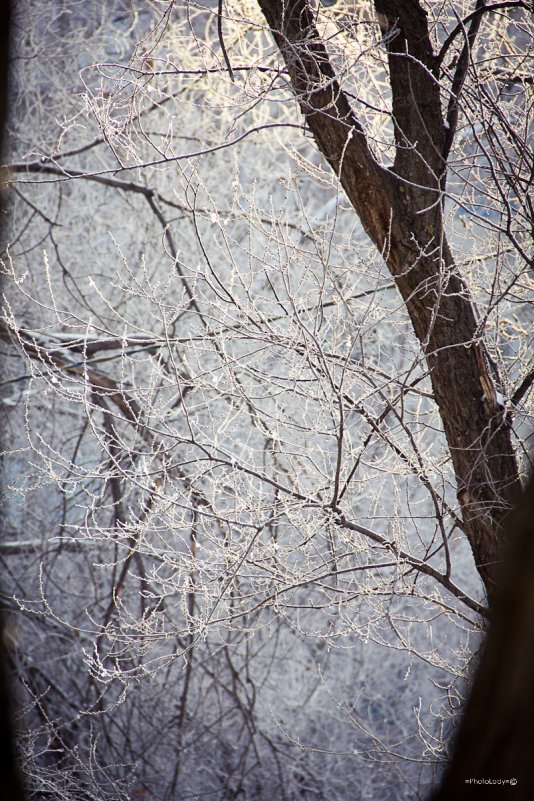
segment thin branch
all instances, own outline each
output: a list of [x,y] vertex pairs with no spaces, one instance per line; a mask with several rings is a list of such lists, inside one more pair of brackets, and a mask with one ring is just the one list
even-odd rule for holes
[[[88,367],[89,360],[77,362],[72,362],[63,355],[49,352],[35,341],[23,340],[19,333],[18,342],[26,356],[36,359],[48,368],[52,367],[60,371],[72,372],[82,378],[86,376],[92,387],[103,392],[120,410],[125,418],[139,426],[141,411],[136,401],[121,387],[111,378],[99,371]],[[9,343],[13,342],[13,332],[0,320],[0,338]],[[14,381],[19,381],[33,376],[17,377]],[[92,360],[94,362],[107,360],[105,356],[104,358]]]
[[397,558],[410,565],[420,572],[430,576],[471,609],[485,618],[489,618],[489,609],[466,594],[446,575],[441,573],[426,562],[412,556],[397,546],[397,544],[387,539],[381,535],[365,527],[348,520],[342,513],[338,512],[335,522],[339,525],[362,534],[368,538],[378,543],[394,554]]
[[[476,9],[470,17],[469,27],[466,31],[464,22],[459,23],[459,30],[463,31],[465,39],[463,47],[457,61],[452,83],[446,117],[446,133],[443,151],[443,160],[447,161],[456,133],[458,121],[459,99],[467,74],[472,50],[482,19],[483,14],[486,8],[485,0],[477,0]],[[444,187],[446,173],[444,173],[443,182]]]
[[9,181],[9,173],[32,173],[53,175],[66,180],[74,178],[81,178],[125,191],[141,194],[147,197],[152,197],[154,194],[154,190],[131,181],[125,181],[108,176],[106,173],[115,173],[117,170],[106,170],[99,173],[86,172],[69,168],[64,168],[55,164],[49,164],[45,159],[37,161],[13,163],[6,166]]
[[501,2],[480,6],[459,22],[453,30],[447,37],[444,42],[439,53],[436,58],[438,63],[441,64],[446,54],[454,40],[460,32],[464,31],[466,25],[476,18],[481,16],[486,13],[490,13],[498,10],[512,8],[522,8],[533,13],[533,5],[522,0],[507,0],[507,2]]
[[222,22],[223,8],[224,0],[218,0],[217,25],[218,37],[221,48],[223,55],[231,80],[235,81],[234,75],[232,69],[224,41],[222,26]]
[[511,401],[512,407],[516,407],[527,393],[532,385],[534,381],[534,366],[525,376],[517,387],[514,391],[510,400]]
[[[128,165],[115,168],[91,172],[63,168],[41,161],[14,163],[5,165],[7,173],[3,183],[10,184],[9,172],[19,172],[42,173],[54,175],[65,180],[73,178],[82,178],[129,191],[137,192],[146,196],[154,195],[154,190],[132,182],[116,179],[109,176],[133,169]],[[199,150],[174,156],[161,158],[135,165],[135,169],[140,169],[174,163],[197,158],[231,148],[243,141],[252,135],[266,130],[282,128],[292,128],[302,131],[306,131],[306,127],[301,124],[286,122],[273,122],[253,126],[231,140],[223,143]],[[48,183],[46,180],[38,183]]]

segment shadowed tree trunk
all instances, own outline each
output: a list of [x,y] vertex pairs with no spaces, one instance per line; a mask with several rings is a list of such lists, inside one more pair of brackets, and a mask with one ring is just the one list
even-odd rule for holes
[[[5,650],[4,631],[4,619],[0,609],[0,801],[22,801],[23,797],[20,775],[17,767],[11,716],[12,707],[11,700],[11,691]],[[3,151],[3,138],[7,107],[7,91],[8,79],[10,4],[5,0],[0,6],[0,155]],[[3,227],[4,205],[4,196],[0,194],[0,240]]]
[[[528,801],[534,797],[534,772],[532,767],[534,703],[534,683],[532,679],[532,667],[534,663],[534,475],[518,509],[509,521],[510,551],[507,555],[501,584],[496,601],[494,615],[455,744],[452,761],[441,788],[433,797],[432,801],[457,801],[493,798],[512,798],[516,801]],[[494,781],[507,783],[486,783]]]
[[[379,164],[372,152],[361,124],[338,80],[307,0],[258,0],[289,71],[292,86],[316,145],[333,169],[370,238],[382,254],[402,296],[429,367],[435,400],[438,405],[451,456],[465,531],[489,598],[493,602],[505,537],[503,523],[518,493],[519,481],[510,430],[498,399],[499,375],[488,366],[482,331],[477,325],[469,288],[456,267],[444,230],[442,188],[446,178],[446,158],[454,132],[454,103],[445,121],[442,111],[439,61],[433,53],[425,11],[416,0],[376,0],[375,7],[387,50],[396,150],[395,162],[388,170]],[[465,60],[459,59],[454,84],[458,95],[465,76]]]

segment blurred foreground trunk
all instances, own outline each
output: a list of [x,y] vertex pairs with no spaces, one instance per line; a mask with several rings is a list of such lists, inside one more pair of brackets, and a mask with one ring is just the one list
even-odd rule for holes
[[501,584],[487,638],[481,652],[479,664],[454,747],[452,760],[440,789],[431,801],[469,801],[495,798],[528,801],[534,797],[534,473],[517,510],[509,520],[510,547],[505,561]]
[[[16,755],[11,715],[12,708],[11,697],[11,690],[7,665],[4,635],[4,619],[0,608],[0,801],[22,801],[23,797],[21,781],[16,762]],[[4,0],[0,5],[0,154],[2,153],[3,137],[6,119],[9,52],[9,37],[10,5],[8,0]],[[0,195],[0,240],[2,235],[5,197]]]

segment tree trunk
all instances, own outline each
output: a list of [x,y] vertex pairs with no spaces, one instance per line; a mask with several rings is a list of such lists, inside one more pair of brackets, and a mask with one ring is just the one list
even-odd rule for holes
[[440,788],[431,801],[485,801],[490,798],[512,798],[516,801],[528,801],[534,797],[534,773],[532,769],[532,722],[534,714],[534,683],[531,678],[534,659],[534,475],[531,480],[517,511],[509,520],[510,549],[506,555],[502,581],[487,639],[482,648],[480,661],[454,746],[452,760]]
[[382,254],[402,296],[427,361],[454,469],[465,531],[491,603],[497,582],[504,540],[503,523],[518,493],[519,480],[510,429],[497,395],[499,377],[487,364],[484,346],[468,288],[454,262],[445,236],[441,189],[446,167],[444,155],[449,144],[441,109],[439,67],[432,50],[425,12],[416,0],[376,0],[375,6],[387,46],[397,155],[392,169],[383,168],[373,156],[363,129],[338,82],[323,41],[319,36],[308,0],[258,0],[289,71],[292,87],[318,147],[336,174],[367,233]]
[[[8,667],[7,649],[5,643],[6,638],[3,612],[0,608],[0,801],[23,801],[22,780],[19,771],[12,718],[12,698],[11,677]],[[0,7],[0,156],[3,156],[3,144],[8,101],[8,83],[11,7],[9,2],[4,2]],[[5,197],[1,195],[0,200],[0,234],[3,233]]]

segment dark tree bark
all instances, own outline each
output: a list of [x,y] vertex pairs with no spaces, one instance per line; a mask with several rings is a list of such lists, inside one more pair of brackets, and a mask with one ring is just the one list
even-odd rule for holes
[[505,566],[492,621],[455,744],[452,760],[439,791],[434,795],[432,801],[484,801],[489,798],[512,799],[516,801],[530,801],[534,796],[534,772],[532,768],[534,703],[534,682],[531,677],[534,661],[534,475],[518,509],[509,521],[510,551],[506,556]]
[[[4,639],[4,618],[0,608],[0,801],[23,801],[22,783],[17,765],[15,745],[11,714],[12,708],[10,678],[7,666],[7,657]],[[9,51],[10,7],[9,1],[5,0],[0,5],[0,155],[3,151],[3,139],[7,108]],[[4,197],[0,197],[0,235],[3,227]]]
[[12,721],[12,698],[11,683],[7,665],[7,656],[4,641],[4,616],[0,614],[0,801],[23,801],[22,781],[17,763],[17,756]]
[[441,188],[446,176],[445,154],[450,146],[450,126],[445,125],[441,108],[440,67],[432,49],[425,12],[417,0],[376,0],[375,6],[387,49],[397,156],[391,169],[385,169],[374,157],[362,127],[338,81],[325,46],[318,33],[308,0],[258,0],[288,69],[293,90],[318,147],[335,172],[366,231],[383,256],[401,294],[430,369],[434,396],[438,405],[453,464],[465,531],[491,604],[494,596],[505,537],[503,523],[519,491],[519,478],[509,427],[497,400],[499,376],[488,368],[483,340],[477,324],[469,290],[455,264],[444,230]]

